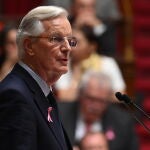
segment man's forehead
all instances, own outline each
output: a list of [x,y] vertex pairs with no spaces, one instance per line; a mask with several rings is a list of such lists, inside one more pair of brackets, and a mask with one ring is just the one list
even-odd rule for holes
[[96,0],[75,0],[75,3],[78,4],[85,4],[86,5],[91,4],[95,4],[96,2]]
[[61,23],[63,19],[64,23],[65,21],[68,22],[69,22],[67,17],[62,15],[60,16],[59,16],[52,18],[48,18],[40,21],[44,22],[42,23],[45,24],[57,24],[55,25],[60,24],[60,21]]
[[62,18],[61,17],[57,18],[59,17],[56,18],[47,20],[43,20],[43,23],[42,21],[45,31],[43,31],[47,34],[52,34],[57,35],[68,36],[72,35],[72,29],[70,24],[67,18],[66,17]]

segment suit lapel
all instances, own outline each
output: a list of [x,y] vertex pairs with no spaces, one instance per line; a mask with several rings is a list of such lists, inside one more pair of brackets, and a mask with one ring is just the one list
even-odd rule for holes
[[[52,115],[52,118],[53,122],[48,122],[47,118],[48,114],[48,107],[50,106],[48,101],[49,100],[44,97],[46,96],[42,97],[44,96],[37,94],[35,96],[35,102],[37,106],[41,112],[44,118],[47,123],[49,128],[50,128],[59,144],[63,147],[64,147],[62,144],[62,138],[60,138],[59,126],[58,126],[56,121],[59,121],[57,116],[56,115]],[[52,111],[54,111],[53,109]]]
[[51,92],[48,96],[48,99],[51,105],[54,109],[52,112],[52,114],[54,117],[54,125],[52,122],[51,124],[55,132],[56,136],[56,137],[60,137],[58,139],[60,143],[60,145],[61,143],[63,147],[66,147],[66,144],[63,130],[60,120],[60,118],[58,112],[57,104],[55,99],[52,94]]
[[[45,96],[38,84],[36,82],[26,70],[19,65],[17,63],[12,72],[13,73],[15,74],[24,80],[29,88],[33,93],[34,97],[34,101],[36,105],[41,113],[49,128],[50,128],[59,144],[62,146],[62,150],[63,149],[62,140],[60,137],[60,136],[56,128],[52,123],[54,122],[48,122],[47,118],[48,112],[48,108],[50,105],[48,100]],[[58,120],[57,117],[56,120]]]
[[23,68],[20,65],[16,64],[16,66],[15,66],[13,71],[11,72],[15,74],[24,80],[26,84],[30,90],[30,92],[31,90],[34,96],[34,101],[42,114],[45,120],[47,121],[47,114],[46,112],[49,106],[49,104],[47,100],[46,99],[44,94],[39,86],[29,73]]

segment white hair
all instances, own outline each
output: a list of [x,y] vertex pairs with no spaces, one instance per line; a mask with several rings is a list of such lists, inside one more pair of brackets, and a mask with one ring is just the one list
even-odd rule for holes
[[19,27],[17,35],[17,43],[19,50],[19,57],[22,57],[23,53],[24,53],[23,42],[25,38],[25,37],[30,36],[37,36],[44,32],[44,29],[43,25],[41,21],[45,19],[56,18],[54,17],[63,16],[61,15],[68,17],[68,12],[63,8],[55,6],[40,6],[33,9],[26,14],[22,20],[19,26]]
[[95,79],[100,88],[106,88],[106,86],[108,90],[112,91],[112,81],[108,75],[104,73],[99,71],[89,70],[87,71],[86,71],[82,77],[80,82],[79,89],[80,91],[78,92],[83,92],[87,87],[88,89],[88,84],[90,80],[91,79]]

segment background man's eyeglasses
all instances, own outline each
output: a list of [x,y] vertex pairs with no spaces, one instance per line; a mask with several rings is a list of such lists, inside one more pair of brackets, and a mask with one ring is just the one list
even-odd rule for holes
[[36,37],[32,36],[30,37],[35,38],[47,38],[50,43],[58,45],[62,44],[66,41],[64,40],[67,40],[71,48],[72,47],[76,47],[77,43],[77,41],[76,37],[68,37],[54,36],[50,36],[48,37],[49,36],[45,37],[36,36],[38,37],[34,36]]

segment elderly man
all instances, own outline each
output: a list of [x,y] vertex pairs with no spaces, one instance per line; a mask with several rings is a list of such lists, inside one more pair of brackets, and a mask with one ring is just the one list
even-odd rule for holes
[[109,150],[108,144],[105,134],[101,132],[88,132],[81,140],[79,146],[80,146],[80,150]]
[[109,101],[112,94],[112,84],[110,78],[106,75],[102,73],[98,72],[97,72],[90,71],[86,72],[81,80],[80,85],[79,93],[77,101],[70,103],[60,103],[59,105],[62,119],[64,126],[67,130],[67,131],[72,143],[74,144],[78,143],[87,132],[99,132],[101,131],[105,133],[110,147],[110,150],[136,150],[138,149],[138,145],[136,135],[135,133],[133,124],[132,119],[125,111],[114,105],[118,105],[116,104],[109,104]]
[[51,85],[60,78],[60,76],[68,71],[68,64],[69,54],[73,46],[76,46],[76,39],[72,35],[72,30],[69,22],[67,18],[67,12],[63,9],[58,7],[50,6],[42,6],[36,8],[32,10],[23,18],[18,30],[17,39],[17,43],[19,50],[19,54],[20,62],[17,64],[15,66],[11,73],[0,83],[0,150],[5,150],[71,150],[72,148],[66,134],[60,121],[57,106],[55,99],[52,94],[51,89]]

